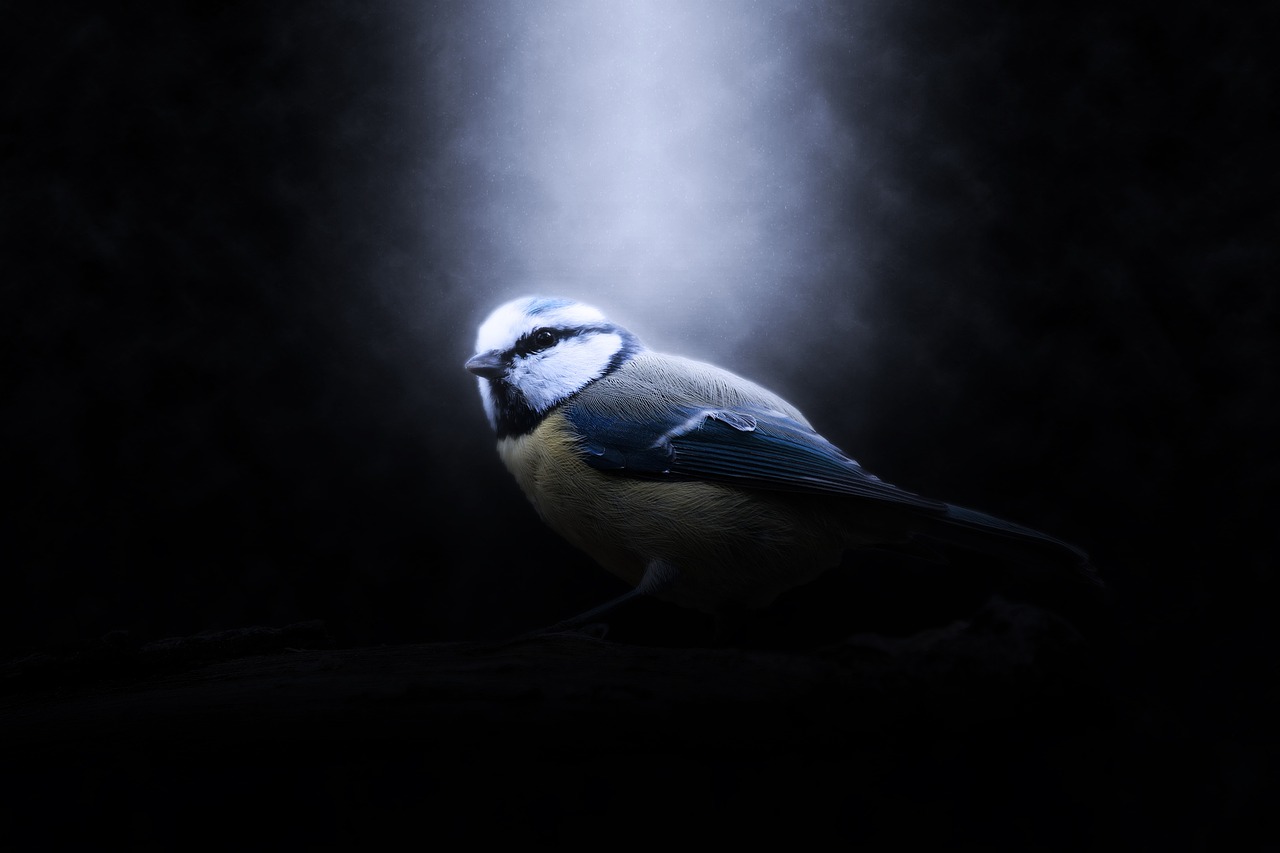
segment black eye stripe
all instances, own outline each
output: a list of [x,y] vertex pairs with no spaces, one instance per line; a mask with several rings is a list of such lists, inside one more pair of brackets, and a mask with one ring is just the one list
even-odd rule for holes
[[520,338],[513,349],[514,354],[526,355],[547,349],[566,338],[577,334],[577,330],[547,327],[540,327],[527,333]]
[[[602,323],[571,327],[538,327],[523,335],[517,342],[511,351],[514,355],[523,356],[548,349],[566,339],[596,333],[620,333],[619,329],[612,324]],[[553,337],[544,344],[538,342],[537,336],[548,331]]]

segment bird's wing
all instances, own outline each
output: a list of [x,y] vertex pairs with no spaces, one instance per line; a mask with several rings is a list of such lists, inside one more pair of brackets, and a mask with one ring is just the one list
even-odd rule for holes
[[583,438],[584,459],[592,467],[624,475],[673,480],[701,479],[769,490],[847,495],[924,512],[916,516],[925,526],[915,531],[928,537],[1033,564],[1049,557],[1068,560],[1090,583],[1099,584],[1086,553],[1072,545],[1030,528],[973,510],[922,497],[878,479],[806,425],[780,412],[746,406],[731,408],[667,408],[642,418],[610,416],[586,407],[572,407],[566,414]]
[[947,505],[902,490],[875,477],[806,424],[775,408],[748,404],[732,406],[703,406],[692,404],[648,406],[621,414],[586,401],[567,406],[565,415],[581,436],[585,462],[598,469],[648,478],[704,479],[763,489],[841,494],[907,505],[922,509],[943,510]]
[[716,368],[667,357],[649,357],[640,370],[616,374],[612,384],[589,386],[566,405],[563,413],[580,436],[583,459],[592,467],[626,476],[679,480],[700,479],[770,490],[850,496],[910,510],[920,525],[915,534],[1031,564],[1068,562],[1078,575],[1098,584],[1087,555],[1078,548],[1039,531],[980,512],[919,496],[878,479],[816,432],[794,407],[770,392]]

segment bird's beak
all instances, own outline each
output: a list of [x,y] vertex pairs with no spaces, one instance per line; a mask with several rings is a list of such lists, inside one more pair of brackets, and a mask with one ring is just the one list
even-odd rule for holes
[[477,354],[470,358],[465,364],[466,369],[476,375],[484,378],[493,379],[499,378],[504,372],[504,367],[501,356],[501,352],[496,350]]

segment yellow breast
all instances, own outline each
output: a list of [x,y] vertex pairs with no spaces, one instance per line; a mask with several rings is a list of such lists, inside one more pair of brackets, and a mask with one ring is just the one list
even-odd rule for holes
[[751,608],[765,606],[782,591],[811,578],[839,560],[841,534],[823,520],[825,516],[811,499],[742,490],[716,483],[643,479],[595,469],[584,463],[579,439],[562,413],[552,413],[529,435],[503,439],[499,444],[500,456],[547,525],[633,587],[650,561],[658,558],[676,567],[682,580],[667,598],[712,613],[728,605]]

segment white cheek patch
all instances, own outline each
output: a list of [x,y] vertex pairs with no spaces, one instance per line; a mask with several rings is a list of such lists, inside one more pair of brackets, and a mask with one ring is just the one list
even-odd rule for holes
[[511,375],[512,382],[536,411],[545,411],[605,373],[613,356],[623,347],[622,337],[613,333],[599,333],[567,338],[548,350],[519,359],[514,364]]

